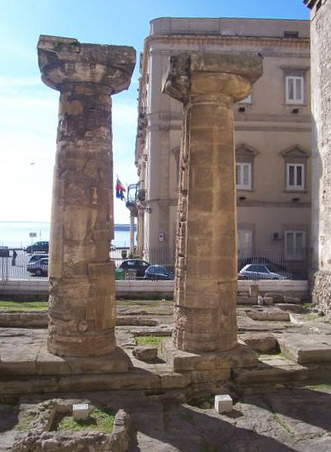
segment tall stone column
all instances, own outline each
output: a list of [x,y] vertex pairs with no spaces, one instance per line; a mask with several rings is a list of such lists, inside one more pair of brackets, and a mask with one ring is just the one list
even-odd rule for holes
[[234,124],[232,108],[233,103],[244,98],[250,93],[252,84],[262,75],[262,60],[258,55],[240,54],[216,54],[194,52],[180,54],[170,57],[170,65],[164,86],[165,92],[184,103],[184,113],[180,162],[180,179],[176,263],[175,320],[173,339],[175,346],[180,350],[199,353],[230,350],[237,345],[236,305],[237,286],[236,203],[234,133]]
[[105,355],[116,349],[114,330],[115,324],[115,298],[114,265],[109,258],[110,243],[113,236],[113,174],[111,118],[111,95],[128,88],[135,63],[135,50],[130,47],[83,44],[74,39],[45,36],[41,36],[38,45],[39,65],[44,83],[60,92],[60,98],[56,161],[54,174],[50,248],[50,269],[49,332],[48,351],[62,356],[85,357]]
[[305,4],[311,9],[311,78],[313,135],[312,152],[312,257],[311,261],[312,291],[313,304],[318,305],[319,309],[330,318],[331,314],[331,105],[330,101],[331,93],[331,76],[330,72],[331,60],[331,31],[329,26],[331,19],[331,0],[326,0],[321,2],[316,0],[304,0]]

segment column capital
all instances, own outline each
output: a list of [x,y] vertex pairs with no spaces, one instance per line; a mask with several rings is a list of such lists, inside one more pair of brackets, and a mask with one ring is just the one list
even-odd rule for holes
[[235,102],[244,98],[250,93],[252,84],[256,82],[261,76],[263,72],[263,57],[257,54],[247,52],[243,53],[221,53],[199,52],[183,52],[178,54],[170,56],[168,67],[163,84],[163,91],[173,97],[183,102],[187,99],[196,96],[201,96],[210,95],[219,97],[221,96],[231,98]]
[[129,87],[132,73],[135,67],[136,53],[134,47],[124,46],[85,44],[73,38],[69,38],[41,35],[37,46],[39,66],[42,76],[43,82],[50,87],[59,91],[63,91],[67,85],[83,83],[93,85],[101,85],[109,88],[111,94],[115,94]]

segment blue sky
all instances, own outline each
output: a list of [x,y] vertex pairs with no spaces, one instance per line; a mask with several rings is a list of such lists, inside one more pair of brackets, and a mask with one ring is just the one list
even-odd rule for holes
[[[47,87],[41,82],[37,59],[36,45],[40,34],[74,37],[83,42],[135,46],[138,55],[142,51],[143,41],[149,32],[149,21],[154,18],[167,16],[178,17],[245,17],[299,19],[309,19],[309,12],[300,0],[180,0],[140,0],[0,0],[0,53],[1,57],[0,72],[0,190],[1,194],[0,221],[18,221],[22,220],[49,221],[57,121],[58,93]],[[136,182],[136,172],[134,164],[134,150],[136,127],[138,73],[136,69],[130,89],[113,97],[114,171],[125,184]],[[121,201],[115,199],[115,223],[128,222],[128,212]]]

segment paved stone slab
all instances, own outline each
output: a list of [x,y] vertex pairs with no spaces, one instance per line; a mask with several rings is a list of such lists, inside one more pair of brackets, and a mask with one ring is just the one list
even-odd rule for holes
[[269,383],[278,383],[300,381],[307,379],[309,374],[307,368],[291,361],[285,358],[274,356],[276,357],[269,357],[263,358],[260,357],[258,365],[251,369],[235,369],[233,372],[233,377],[235,382],[240,385],[261,385]]
[[316,363],[331,362],[331,336],[326,334],[285,334],[280,337],[278,341],[282,352],[288,355],[296,361],[301,364]]

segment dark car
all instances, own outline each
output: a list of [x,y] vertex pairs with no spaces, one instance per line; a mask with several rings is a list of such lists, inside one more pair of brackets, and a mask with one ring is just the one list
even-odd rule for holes
[[43,258],[37,260],[32,262],[33,263],[29,262],[27,265],[27,270],[28,272],[37,276],[47,276],[48,272],[48,258],[43,257]]
[[155,280],[173,280],[174,278],[174,274],[169,270],[165,267],[161,265],[151,265],[146,269],[144,279]]
[[34,244],[30,245],[24,250],[28,253],[42,252],[47,253],[49,252],[49,242],[47,241],[39,241]]
[[144,277],[145,273],[145,271],[150,265],[149,263],[143,260],[139,259],[126,259],[120,264],[119,268],[120,268],[126,272],[133,272],[138,277]]
[[9,248],[6,246],[0,246],[0,257],[9,257],[10,253],[9,252]]

